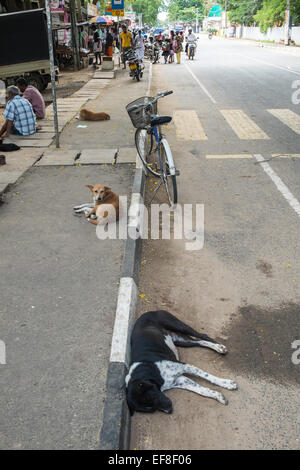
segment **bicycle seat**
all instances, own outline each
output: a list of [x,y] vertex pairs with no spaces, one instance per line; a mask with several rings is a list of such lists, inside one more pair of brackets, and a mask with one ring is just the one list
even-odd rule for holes
[[155,115],[156,116],[152,116],[151,120],[151,124],[152,126],[157,125],[165,124],[169,123],[172,119],[172,117],[171,116]]

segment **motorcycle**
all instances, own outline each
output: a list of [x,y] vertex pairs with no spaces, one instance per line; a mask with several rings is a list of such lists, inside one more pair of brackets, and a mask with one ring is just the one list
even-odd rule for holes
[[127,63],[128,61],[130,71],[129,73],[130,77],[132,77],[138,81],[142,78],[143,74],[144,66],[138,58],[135,51],[132,49],[129,50],[124,53],[124,59]]
[[208,37],[211,41],[213,35],[212,32],[210,32]]
[[149,42],[146,42],[145,45],[145,58],[149,59],[152,62],[154,58],[154,47],[153,43]]
[[195,55],[196,49],[196,43],[194,42],[192,42],[188,44],[188,56],[189,60],[191,59],[193,60]]

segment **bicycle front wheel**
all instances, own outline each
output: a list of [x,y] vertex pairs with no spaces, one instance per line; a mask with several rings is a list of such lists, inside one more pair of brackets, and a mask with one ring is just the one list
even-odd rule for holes
[[163,179],[168,198],[169,203],[171,207],[175,206],[177,204],[178,198],[176,175],[170,175],[169,156],[170,150],[169,145],[165,143],[164,139],[159,143],[160,156],[162,165],[163,173]]
[[138,128],[136,131],[135,136],[135,143],[137,150],[139,156],[145,168],[150,171],[153,172],[153,171],[149,166],[147,162],[147,159],[150,154],[152,150],[153,142],[153,136],[148,134],[146,130],[142,128]]

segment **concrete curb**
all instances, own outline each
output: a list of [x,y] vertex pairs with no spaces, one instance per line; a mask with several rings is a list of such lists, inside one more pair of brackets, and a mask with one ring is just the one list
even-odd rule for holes
[[[131,332],[136,315],[136,308],[138,297],[138,285],[142,241],[140,237],[136,239],[128,237],[126,241],[122,272],[120,282],[116,314],[111,349],[110,362],[108,368],[106,398],[104,408],[99,448],[103,450],[128,450],[130,442],[130,416],[126,400],[125,378],[127,374],[130,358],[130,340]],[[128,229],[129,233],[138,233],[143,220],[143,214],[140,213],[140,203],[144,201],[145,183],[146,179],[143,169],[137,168],[135,174],[131,202],[128,213],[129,217]]]
[[[126,400],[125,378],[127,374],[130,360],[130,340],[131,332],[136,315],[136,308],[138,297],[138,284],[142,241],[140,237],[133,237],[143,228],[143,215],[142,210],[145,192],[146,174],[138,154],[136,160],[136,168],[132,191],[131,202],[128,213],[129,220],[128,227],[128,232],[131,236],[126,240],[116,313],[107,378],[106,400],[105,401],[99,447],[100,450],[128,450],[130,445],[130,416]],[[152,63],[149,65],[149,80],[146,95],[150,96],[152,73]]]

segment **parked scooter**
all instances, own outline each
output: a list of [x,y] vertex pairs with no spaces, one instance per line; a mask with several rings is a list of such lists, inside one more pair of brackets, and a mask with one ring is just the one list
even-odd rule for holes
[[192,42],[188,44],[188,56],[189,60],[191,59],[193,60],[195,55],[196,49],[196,42]]
[[124,53],[124,59],[127,63],[128,61],[130,71],[129,73],[130,77],[132,77],[138,81],[142,78],[143,74],[144,66],[140,60],[138,58],[134,49],[130,49]]

